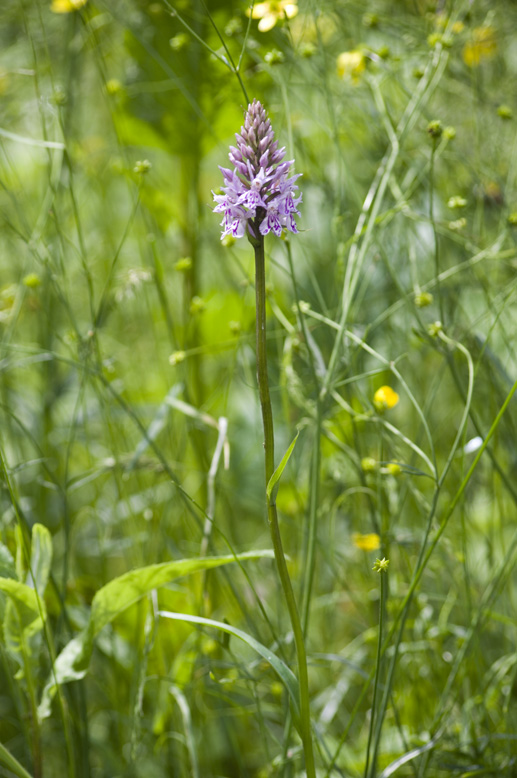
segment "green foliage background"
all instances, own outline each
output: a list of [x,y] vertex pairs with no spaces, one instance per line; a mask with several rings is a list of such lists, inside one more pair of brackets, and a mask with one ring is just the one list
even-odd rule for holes
[[[517,768],[515,577],[517,473],[515,400],[510,402],[472,475],[469,470],[515,381],[517,170],[516,142],[517,5],[509,0],[367,0],[299,0],[299,15],[262,34],[239,0],[89,1],[75,12],[54,14],[48,0],[4,0],[0,13],[0,357],[1,531],[0,761],[2,774],[76,777],[303,776],[301,745],[289,713],[289,695],[297,692],[292,637],[270,548],[263,483],[262,431],[255,376],[253,252],[247,241],[222,241],[211,198],[247,104],[235,67],[248,95],[264,102],[278,138],[302,175],[301,235],[267,240],[269,365],[279,460],[299,429],[300,435],[278,490],[281,530],[297,597],[310,603],[307,649],[318,776],[514,775]],[[375,408],[374,392],[387,384],[401,396],[393,410]],[[190,559],[181,578],[157,579],[155,565]],[[373,565],[377,556],[390,558],[384,601]],[[380,549],[363,551],[353,533],[379,535]],[[100,632],[90,626],[100,602],[112,614]],[[338,56],[354,51],[356,67],[337,72]],[[213,571],[204,570],[206,556],[225,557]],[[183,615],[186,621],[160,618],[158,608]],[[380,615],[387,643],[377,655]],[[379,670],[374,698],[371,670]],[[442,122],[434,139],[429,122]]]

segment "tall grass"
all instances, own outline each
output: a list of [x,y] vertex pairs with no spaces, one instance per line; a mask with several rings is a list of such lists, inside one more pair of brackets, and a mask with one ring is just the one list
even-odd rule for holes
[[[300,433],[277,486],[279,525],[307,654],[311,732],[318,778],[514,774],[517,769],[515,555],[517,550],[515,290],[517,191],[514,79],[517,11],[511,2],[299,0],[299,14],[262,33],[239,0],[158,2],[90,0],[75,11],[55,13],[49,0],[4,0],[0,14],[0,247],[0,431],[1,511],[0,773],[28,778],[304,776],[299,672],[292,626],[275,569],[266,515],[263,438],[256,380],[254,254],[247,241],[222,241],[210,198],[249,99],[260,98],[298,171],[304,196],[300,236],[265,240],[267,353],[278,465],[292,440]],[[398,403],[381,404],[376,393],[384,385],[398,394]]]

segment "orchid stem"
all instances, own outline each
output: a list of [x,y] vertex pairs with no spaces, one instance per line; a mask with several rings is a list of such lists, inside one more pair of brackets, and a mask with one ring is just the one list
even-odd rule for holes
[[[303,632],[283,549],[277,514],[276,501],[274,497],[267,500],[268,521],[275,555],[275,560],[293,631],[297,657],[300,697],[300,727],[304,753],[307,778],[316,778],[311,728],[307,662]],[[256,326],[256,349],[257,375],[264,433],[265,467],[265,482],[266,488],[275,469],[274,458],[274,430],[268,378],[266,340],[266,303],[264,237],[250,238],[255,254]]]

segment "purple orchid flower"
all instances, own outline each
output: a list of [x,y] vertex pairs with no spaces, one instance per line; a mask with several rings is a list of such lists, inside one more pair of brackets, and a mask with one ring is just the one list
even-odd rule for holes
[[271,231],[279,237],[284,228],[294,233],[299,233],[293,214],[300,215],[297,207],[303,195],[294,196],[299,187],[295,183],[300,174],[289,177],[288,173],[295,160],[284,162],[285,148],[279,148],[265,110],[259,101],[255,100],[248,107],[241,133],[236,135],[236,146],[230,147],[229,158],[234,170],[220,167],[224,179],[223,194],[212,193],[216,204],[213,211],[224,213],[222,238],[228,235],[238,238],[243,237],[247,230],[252,237],[258,239],[260,235],[265,236]]

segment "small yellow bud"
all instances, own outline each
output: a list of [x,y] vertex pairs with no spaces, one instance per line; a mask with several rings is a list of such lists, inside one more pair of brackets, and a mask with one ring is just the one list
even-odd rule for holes
[[436,140],[440,138],[443,132],[442,124],[440,120],[434,120],[429,123],[427,127],[427,131],[430,137],[434,140]]
[[467,224],[467,219],[463,217],[459,219],[451,221],[448,225],[451,230],[455,231],[459,231],[463,229]]
[[498,107],[497,112],[500,118],[507,120],[511,120],[513,117],[513,112],[510,106],[506,105],[507,104],[503,104]]
[[300,45],[299,51],[300,55],[304,58],[311,58],[316,52],[316,47],[314,43],[308,41],[304,42]]
[[30,273],[23,278],[23,284],[27,287],[31,289],[35,289],[41,285],[41,279],[38,274],[34,273]]
[[402,470],[401,466],[397,463],[389,463],[386,467],[387,473],[395,477],[401,474]]
[[448,201],[447,206],[451,209],[459,209],[464,208],[467,204],[467,200],[461,196],[455,195],[457,196],[450,197]]
[[436,32],[431,34],[430,34],[427,39],[428,45],[432,48],[433,48],[442,42],[442,36],[440,33]]
[[196,295],[196,296],[192,297],[190,304],[190,313],[193,315],[200,313],[205,309],[205,303],[202,298]]
[[174,264],[174,269],[180,272],[186,272],[191,269],[192,265],[192,259],[189,257],[184,257],[177,260]]
[[420,292],[415,295],[415,305],[419,308],[423,308],[428,306],[432,304],[434,298],[432,294],[428,292]]
[[170,355],[169,359],[169,363],[173,366],[175,366],[179,364],[185,360],[186,356],[186,355],[185,351],[177,351]]
[[378,469],[378,462],[371,457],[365,457],[361,459],[361,468],[365,473],[374,472]]
[[443,326],[441,322],[440,321],[436,321],[428,326],[428,332],[430,336],[434,338],[438,337],[439,333],[443,331]]
[[179,33],[169,40],[169,45],[173,51],[179,51],[187,45],[189,41],[189,37],[187,33]]
[[377,14],[373,13],[365,13],[362,18],[362,22],[365,27],[373,28],[377,27],[379,23],[379,19]]
[[264,59],[267,65],[273,66],[281,64],[285,61],[284,53],[277,49],[273,49],[265,54]]
[[114,78],[107,81],[106,84],[106,93],[112,96],[120,92],[122,88],[122,84],[119,80]]
[[399,396],[390,386],[382,386],[375,392],[373,400],[374,405],[377,411],[381,413],[396,406],[399,401]]
[[138,160],[135,164],[133,171],[137,174],[141,175],[145,175],[152,167],[151,163],[147,160]]

